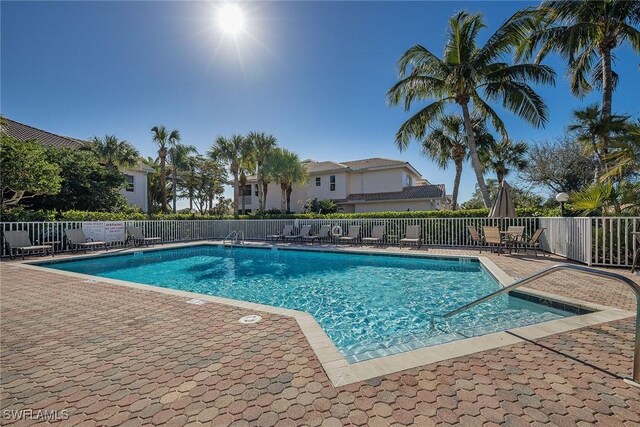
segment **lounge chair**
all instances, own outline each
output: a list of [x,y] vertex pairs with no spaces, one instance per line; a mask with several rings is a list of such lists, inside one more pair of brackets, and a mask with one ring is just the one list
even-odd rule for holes
[[498,227],[483,227],[484,242],[488,245],[495,245],[497,248],[497,252],[499,256],[504,246],[504,242],[502,236]]
[[320,241],[325,239],[328,238],[331,227],[330,225],[322,225],[317,235],[310,235],[302,236],[302,240],[306,241],[315,242],[316,240]]
[[482,252],[483,247],[485,243],[484,239],[477,230],[475,226],[467,226],[467,229],[471,237],[472,243],[476,246],[478,246],[480,252]]
[[267,235],[267,239],[273,240],[277,240],[275,241],[282,239],[283,241],[286,236],[291,235],[291,233],[293,229],[293,225],[286,225],[283,230],[281,234]]
[[19,253],[24,261],[25,255],[37,252],[45,256],[47,252],[50,252],[53,257],[53,245],[33,245],[30,239],[27,231],[6,231],[2,234],[4,235],[5,244],[8,250],[10,258],[14,259]]
[[400,240],[400,248],[403,244],[415,244],[418,248],[421,246],[420,227],[419,225],[411,225],[406,227],[405,237]]
[[70,247],[72,251],[76,251],[82,249],[86,252],[89,248],[95,250],[101,245],[105,250],[109,250],[108,249],[106,242],[100,241],[93,241],[93,239],[87,239],[82,229],[78,228],[79,229],[66,229],[64,232]]
[[288,235],[284,236],[285,240],[297,240],[309,235],[311,229],[311,225],[303,225],[300,230],[299,234],[295,235]]
[[353,242],[357,241],[360,235],[360,226],[349,226],[348,233],[348,235],[339,237],[338,238],[337,240],[341,242]]
[[543,257],[545,256],[545,251],[541,248],[539,240],[545,229],[543,228],[537,228],[533,235],[529,241],[522,241],[517,243],[518,247],[522,247],[525,251],[529,249],[533,249],[536,257],[537,257],[537,250],[541,250]]
[[379,225],[377,225],[372,228],[371,236],[369,237],[365,237],[361,239],[363,243],[379,244],[383,241],[385,233],[385,226]]
[[145,237],[142,232],[142,230],[138,227],[128,227],[127,232],[130,239],[134,246],[138,246],[142,244],[146,245],[153,244],[161,242],[161,237]]

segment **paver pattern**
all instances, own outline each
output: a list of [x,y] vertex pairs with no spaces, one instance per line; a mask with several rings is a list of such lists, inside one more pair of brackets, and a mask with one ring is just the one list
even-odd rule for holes
[[[22,269],[9,262],[2,262],[0,289],[1,337],[0,424],[33,425],[38,420],[16,418],[10,411],[30,410],[68,411],[69,417],[59,425],[185,425],[189,424],[270,426],[411,425],[565,425],[640,425],[640,391],[617,377],[630,374],[634,325],[631,318],[449,360],[338,388],[332,386],[294,319],[262,312],[262,322],[250,325],[238,324],[238,318],[251,313],[245,309],[213,303],[201,305],[186,304],[187,298],[104,283],[92,283],[55,273]],[[633,309],[633,297],[618,284],[571,275],[558,279],[570,288],[562,292],[546,282],[533,287],[591,301]],[[512,276],[520,276],[554,262],[490,255],[491,259]]]

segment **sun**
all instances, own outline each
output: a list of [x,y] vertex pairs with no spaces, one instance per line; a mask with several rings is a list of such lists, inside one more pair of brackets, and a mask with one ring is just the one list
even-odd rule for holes
[[244,28],[244,14],[241,8],[237,4],[227,3],[218,10],[217,22],[219,27],[225,33],[234,36],[241,32]]

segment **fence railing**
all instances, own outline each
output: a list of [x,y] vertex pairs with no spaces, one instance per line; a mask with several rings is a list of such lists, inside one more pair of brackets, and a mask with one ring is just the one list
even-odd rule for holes
[[[538,227],[546,228],[541,239],[542,249],[590,265],[613,266],[631,266],[633,254],[638,244],[631,233],[640,231],[640,217],[556,218],[525,217],[521,218],[402,218],[321,219],[223,220],[158,220],[122,221],[125,227],[140,227],[147,237],[160,237],[163,242],[174,242],[225,238],[231,231],[241,231],[247,240],[264,240],[267,236],[280,233],[286,224],[295,226],[312,225],[312,233],[317,233],[322,225],[340,226],[346,234],[350,225],[359,225],[361,236],[369,236],[374,225],[382,225],[386,228],[383,244],[395,245],[405,235],[407,225],[420,225],[423,245],[454,247],[465,247],[474,246],[466,226],[473,226],[480,230],[486,226],[496,226],[504,230],[510,226],[523,226],[525,238],[530,238]],[[69,249],[64,237],[64,229],[81,228],[90,222],[63,221],[59,222],[0,222],[1,231],[26,230],[34,244],[54,242],[56,251],[65,251]],[[123,240],[108,243],[115,247],[124,245]],[[1,256],[8,255],[3,241]]]

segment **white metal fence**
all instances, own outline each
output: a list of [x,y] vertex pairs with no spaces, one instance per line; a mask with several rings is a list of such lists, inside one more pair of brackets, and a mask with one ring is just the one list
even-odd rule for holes
[[[525,217],[510,219],[478,218],[449,218],[339,219],[296,220],[288,219],[260,220],[160,220],[124,221],[126,227],[141,227],[147,237],[161,237],[163,242],[174,242],[225,238],[233,231],[242,232],[246,240],[264,240],[268,235],[280,233],[285,225],[301,226],[307,224],[312,225],[312,233],[317,233],[322,225],[340,226],[346,235],[349,225],[360,225],[362,236],[369,236],[374,225],[384,225],[386,231],[384,244],[394,245],[404,236],[407,225],[420,225],[423,245],[455,247],[467,247],[473,245],[466,226],[473,225],[480,231],[484,226],[497,226],[504,229],[512,225],[525,227],[525,237],[529,238],[538,227],[546,228],[541,239],[542,248],[550,252],[591,265],[614,266],[630,266],[637,244],[631,232],[640,231],[640,217],[554,218]],[[68,250],[64,235],[65,229],[82,227],[83,222],[2,222],[0,226],[1,231],[26,230],[34,244],[55,242],[57,252]],[[111,246],[122,246],[125,242],[113,242]],[[7,255],[4,243],[1,256]]]

